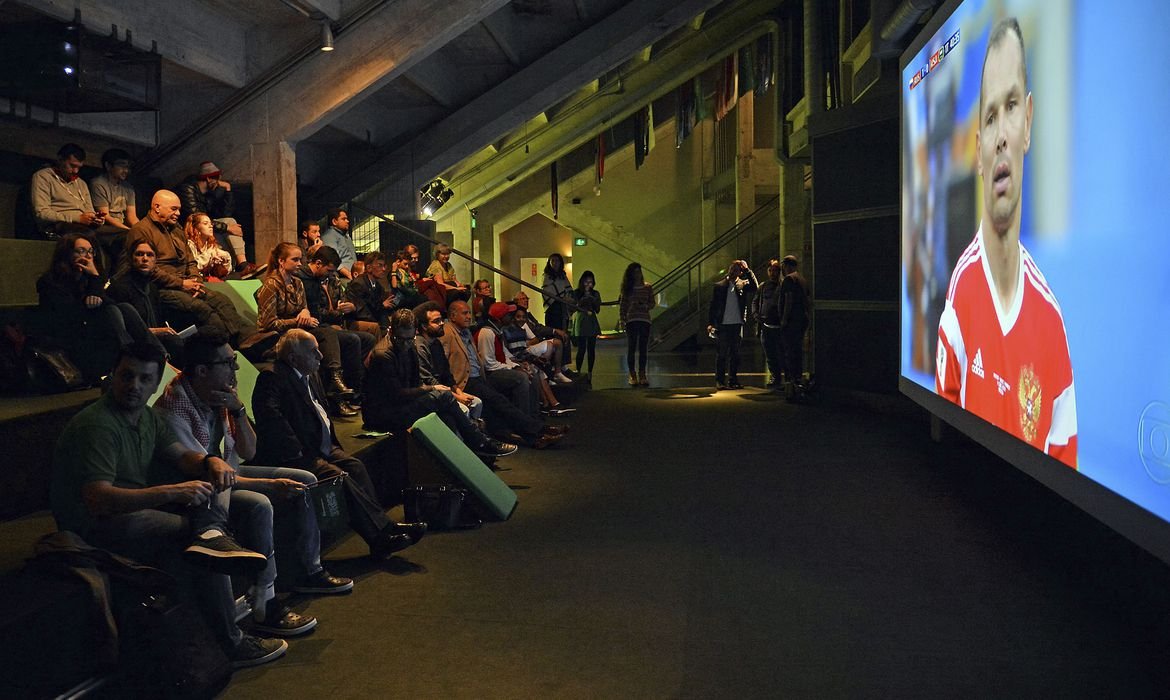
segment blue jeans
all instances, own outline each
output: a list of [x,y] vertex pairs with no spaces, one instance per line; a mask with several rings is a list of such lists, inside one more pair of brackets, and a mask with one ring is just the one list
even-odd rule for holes
[[[308,490],[287,500],[272,501],[264,493],[240,488],[232,489],[229,522],[241,544],[268,557],[267,567],[258,574],[255,583],[257,589],[273,587],[277,579],[290,583],[304,576],[318,573],[323,569],[320,558],[320,533]],[[255,466],[242,466],[237,470],[241,476],[252,478],[287,478],[306,484],[316,483],[317,479],[312,473],[301,469]]]
[[152,509],[101,517],[84,534],[85,540],[93,545],[160,568],[172,574],[180,584],[183,597],[195,602],[211,630],[227,654],[231,655],[244,636],[235,621],[235,599],[229,577],[187,565],[180,557],[184,547],[198,534],[211,529],[226,529],[229,493],[216,494],[208,506],[183,507],[175,512]]

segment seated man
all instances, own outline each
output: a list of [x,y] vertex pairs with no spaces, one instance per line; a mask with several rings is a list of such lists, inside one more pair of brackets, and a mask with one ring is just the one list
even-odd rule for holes
[[537,322],[529,312],[530,308],[530,298],[522,289],[514,297],[513,302],[517,307],[526,310],[525,325],[535,339],[548,340],[554,343],[558,349],[559,356],[554,360],[554,366],[559,368],[563,374],[571,377],[576,373],[571,372],[568,366],[570,354],[564,350],[569,341],[568,335],[566,330],[551,327]]
[[543,339],[537,338],[532,327],[528,322],[529,317],[526,309],[516,306],[511,324],[503,328],[507,340],[507,344],[513,355],[526,354],[536,358],[552,380],[560,384],[569,384],[573,381],[565,375],[557,362],[562,355],[562,345],[557,337]]
[[310,253],[317,247],[322,245],[320,225],[317,221],[309,219],[302,222],[298,239],[298,245],[306,255]]
[[[150,212],[127,232],[127,246],[142,240],[149,242],[156,252],[155,280],[160,289],[159,295],[169,317],[178,318],[184,326],[193,322],[200,326],[211,326],[227,333],[233,346],[238,348],[256,334],[256,326],[243,319],[228,298],[205,287],[188,244],[184,230],[177,225],[180,209],[179,198],[172,192],[160,189],[152,198]],[[127,250],[123,256],[122,269],[129,267],[134,250]]]
[[112,271],[117,268],[124,248],[126,231],[138,222],[135,189],[127,182],[132,162],[129,153],[122,149],[114,148],[104,152],[101,159],[105,172],[93,178],[89,185],[95,210],[104,217],[104,223],[98,230],[99,241],[107,257],[107,269]]
[[213,162],[206,161],[200,164],[200,174],[186,178],[177,188],[181,199],[181,217],[184,222],[193,212],[205,212],[212,218],[214,234],[221,248],[232,252],[236,263],[236,271],[244,280],[260,273],[262,269],[247,260],[243,228],[233,216],[234,200],[229,181],[221,179],[222,172]]
[[[471,333],[472,317],[469,303],[455,300],[450,306],[440,342],[454,381],[450,386],[483,399],[486,419],[490,428],[498,433],[515,432],[524,443],[536,449],[543,449],[561,439],[569,428],[562,425],[545,425],[531,410],[530,385],[525,377],[514,385],[511,398],[496,390],[486,376],[485,361],[479,352]],[[530,410],[521,410],[521,404]]]
[[48,237],[53,238],[74,231],[85,231],[97,229],[105,223],[105,219],[94,207],[89,189],[85,181],[78,177],[86,157],[84,149],[74,143],[67,143],[58,150],[56,162],[33,173],[30,185],[30,197],[32,210],[38,231]]
[[[549,415],[558,415],[576,411],[562,406],[552,391],[545,373],[535,362],[536,358],[528,352],[527,337],[523,327],[516,323],[517,312],[524,313],[517,306],[496,301],[489,309],[488,322],[477,331],[477,340],[481,354],[485,356],[489,381],[494,381],[502,372],[521,371],[527,378],[537,398],[538,410]],[[510,379],[505,386],[510,386]]]
[[493,295],[491,283],[486,279],[480,279],[475,282],[473,286],[472,309],[473,316],[477,324],[486,323],[488,309],[496,300]]
[[390,333],[379,342],[371,355],[368,378],[369,390],[362,408],[365,425],[377,430],[394,431],[405,430],[421,417],[434,413],[479,456],[500,457],[514,453],[517,449],[515,445],[498,441],[485,435],[459,407],[459,403],[449,386],[441,384],[422,384],[419,371],[419,359],[415,349],[415,314],[408,309],[399,309],[392,315]]
[[437,302],[428,301],[414,307],[416,335],[414,343],[419,365],[420,379],[421,383],[431,385],[443,385],[449,387],[459,406],[482,430],[485,424],[482,419],[483,402],[480,398],[465,392],[456,384],[440,340],[444,333],[444,322],[442,308]]
[[327,400],[317,372],[322,358],[316,339],[305,330],[295,328],[284,333],[276,347],[277,360],[272,368],[259,373],[253,397],[253,414],[257,423],[257,462],[305,469],[321,480],[345,474],[344,486],[350,525],[367,544],[373,557],[382,558],[416,543],[426,531],[426,524],[401,524],[390,521],[377,499],[375,489],[364,464],[344,451],[341,447],[325,406]]
[[339,255],[341,262],[338,268],[338,274],[345,279],[353,279],[352,267],[356,260],[356,252],[352,240],[349,236],[350,221],[346,209],[334,208],[326,214],[331,226],[322,231],[320,239],[322,243],[334,249]]
[[[173,379],[155,406],[185,448],[224,460],[237,473],[231,501],[231,522],[245,525],[236,529],[250,546],[269,557],[266,568],[257,576],[251,595],[256,629],[280,636],[291,636],[312,630],[315,619],[299,615],[280,605],[274,596],[278,572],[276,551],[286,573],[294,579],[288,587],[297,592],[341,593],[353,589],[353,580],[331,576],[323,567],[320,557],[320,531],[305,487],[316,482],[315,476],[303,470],[240,465],[241,459],[252,459],[256,446],[256,434],[236,390],[236,355],[222,333],[206,328],[190,338],[186,344],[183,371]],[[289,534],[275,546],[273,534],[274,523]],[[283,544],[290,540],[296,544],[293,551],[284,551]]]
[[305,290],[306,302],[311,316],[323,324],[333,327],[337,332],[346,377],[350,379],[350,386],[355,390],[360,390],[364,368],[364,360],[376,342],[377,329],[351,329],[350,324],[356,321],[357,305],[345,298],[336,271],[340,261],[339,255],[331,247],[322,245],[313,252],[304,256],[306,260],[292,273],[301,280]]
[[376,327],[378,331],[375,335],[381,336],[383,331],[389,324],[389,315],[404,295],[400,294],[389,294],[382,282],[387,279],[388,268],[386,257],[377,251],[365,254],[365,270],[363,274],[357,275],[347,287],[345,293],[346,300],[352,303],[355,307],[353,323],[358,329],[373,333],[370,326]]
[[[235,667],[252,666],[274,660],[287,652],[287,642],[246,636],[235,623],[235,602],[228,574],[256,573],[268,563],[265,555],[241,548],[227,532],[227,502],[236,474],[224,461],[182,447],[165,421],[146,404],[160,382],[165,357],[154,346],[133,344],[124,346],[110,374],[109,389],[101,399],[79,412],[64,428],[54,448],[51,505],[59,528],[79,534],[87,543],[169,570],[186,588]],[[156,463],[174,465],[190,479],[177,483],[160,482],[151,464]],[[180,554],[200,568],[189,569],[181,564]]]

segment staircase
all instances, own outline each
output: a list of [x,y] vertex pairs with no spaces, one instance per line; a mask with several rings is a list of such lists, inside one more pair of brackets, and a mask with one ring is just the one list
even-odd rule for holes
[[765,277],[767,260],[778,254],[779,214],[779,197],[774,197],[750,215],[717,237],[652,284],[660,304],[652,312],[652,335],[650,347],[659,350],[673,350],[688,339],[704,337],[707,323],[707,311],[713,284],[723,277],[730,262],[736,259],[747,260],[760,280]]

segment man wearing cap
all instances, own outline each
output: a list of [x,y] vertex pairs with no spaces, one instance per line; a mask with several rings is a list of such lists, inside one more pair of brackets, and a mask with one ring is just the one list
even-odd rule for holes
[[260,271],[246,258],[243,228],[233,217],[234,200],[231,182],[221,179],[222,171],[212,161],[203,161],[197,175],[187,179],[177,189],[182,202],[181,220],[185,222],[193,212],[205,212],[211,217],[215,236],[221,247],[232,252],[236,262],[236,270],[241,277],[248,278]]
[[523,383],[517,382],[508,396],[500,393],[487,378],[486,360],[480,353],[471,330],[473,321],[470,306],[466,301],[456,300],[448,307],[448,321],[444,325],[440,343],[448,362],[448,367],[454,381],[452,387],[483,399],[485,419],[496,432],[514,431],[531,447],[542,449],[561,439],[568,430],[568,425],[546,425],[529,410],[521,410],[520,406],[530,407],[533,400],[530,394],[531,385],[523,374],[519,373]]
[[38,231],[50,237],[55,237],[71,231],[80,231],[96,229],[104,223],[104,218],[94,208],[88,186],[78,177],[86,157],[84,149],[74,143],[67,143],[59,149],[55,163],[33,173],[30,185],[30,200]]
[[127,182],[132,163],[129,153],[122,149],[114,148],[104,152],[101,159],[105,172],[95,177],[89,184],[93,204],[97,212],[104,216],[105,222],[98,230],[99,241],[109,257],[107,269],[114,270],[123,248],[126,232],[139,221],[136,209],[135,189]]

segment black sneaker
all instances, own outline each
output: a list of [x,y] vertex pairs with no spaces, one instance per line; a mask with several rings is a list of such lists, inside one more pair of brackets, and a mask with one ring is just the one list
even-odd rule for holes
[[558,416],[576,412],[578,409],[567,407],[557,406],[555,407],[541,410],[541,414],[552,416]]
[[229,535],[223,534],[211,538],[203,539],[197,538],[184,550],[184,557],[193,564],[220,574],[237,575],[253,575],[263,570],[267,563],[267,556],[244,548]]
[[276,660],[285,654],[288,648],[288,643],[280,639],[261,638],[245,634],[242,640],[235,650],[232,655],[231,661],[233,668],[242,668],[260,665]]
[[514,453],[518,450],[518,446],[514,444],[499,441],[488,437],[481,445],[472,450],[476,455],[486,457],[502,457],[510,455]]
[[288,637],[297,636],[309,632],[317,626],[317,620],[314,616],[301,615],[282,605],[276,599],[268,600],[263,620],[254,620],[252,628],[259,632],[280,637]]
[[292,590],[298,593],[321,594],[339,594],[353,590],[354,584],[353,579],[333,576],[327,571],[323,569],[315,574],[302,578],[293,585]]

